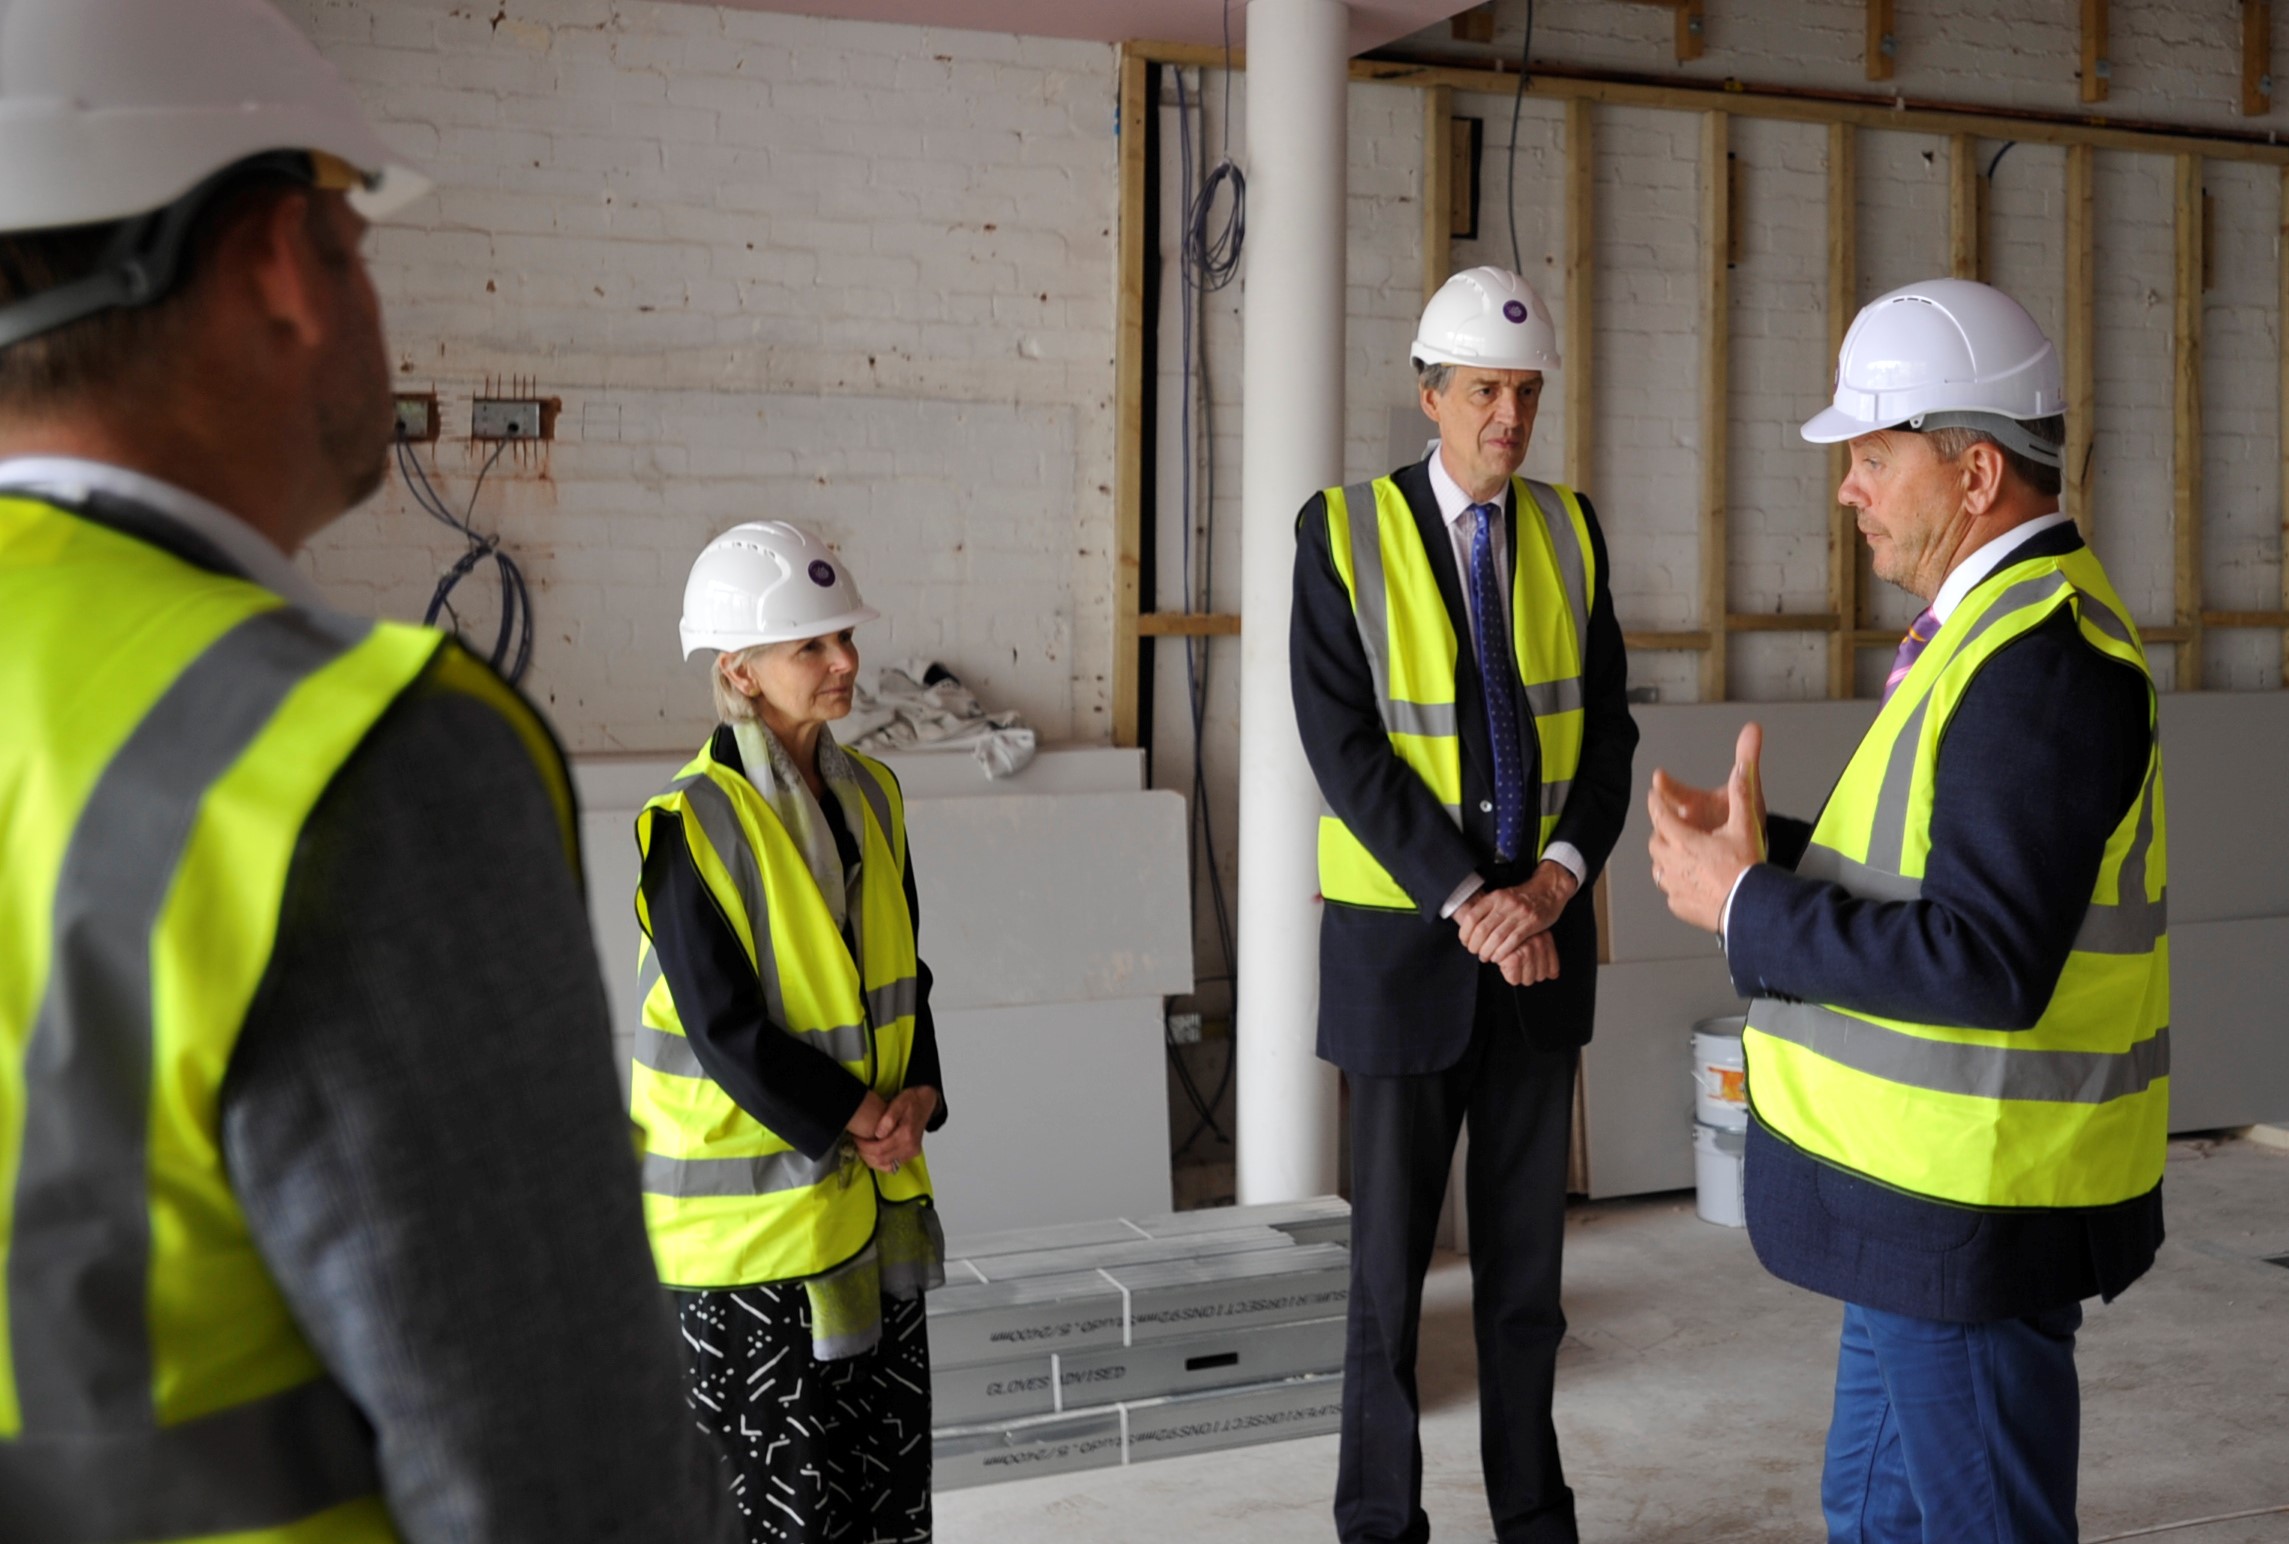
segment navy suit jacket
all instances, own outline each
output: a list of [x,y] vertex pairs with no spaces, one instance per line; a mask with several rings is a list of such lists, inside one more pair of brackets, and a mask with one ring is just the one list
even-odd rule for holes
[[[1733,898],[1727,940],[1733,983],[1741,995],[1798,998],[1921,1023],[2000,1030],[2031,1028],[2049,1003],[2092,894],[2108,837],[2142,790],[2150,740],[2151,687],[2142,675],[2089,645],[2064,611],[2001,650],[1979,670],[1943,731],[1935,772],[1930,851],[1920,901],[1875,903],[1792,872],[1809,842],[1811,826],[1774,816],[1769,827],[1771,861],[1748,871]],[[2147,1268],[2162,1237],[2160,1190],[2110,1208],[1976,1209],[1905,1194],[1825,1163],[1754,1123],[1746,1168],[1748,1222],[1759,1258],[1782,1279],[1856,1304],[1926,1318],[1971,1322],[2032,1314],[2095,1294],[2113,1297]],[[2083,545],[2071,524],[2031,536],[2004,560],[2062,554]]]
[[[1290,638],[1292,691],[1302,740],[1327,807],[1340,816],[1416,904],[1406,911],[1323,903],[1318,1054],[1349,1072],[1380,1075],[1438,1072],[1459,1062],[1468,1045],[1481,983],[1479,962],[1460,943],[1457,924],[1438,915],[1450,895],[1474,871],[1495,887],[1527,879],[1533,860],[1499,863],[1495,856],[1492,767],[1484,692],[1450,538],[1438,512],[1426,462],[1393,473],[1413,512],[1460,644],[1456,703],[1462,749],[1463,823],[1459,829],[1417,773],[1398,758],[1385,731],[1350,601],[1329,551],[1324,495],[1314,495],[1300,514]],[[1624,825],[1637,731],[1628,709],[1626,659],[1611,600],[1606,549],[1593,511],[1583,498],[1596,570],[1583,682],[1586,721],[1581,761],[1552,840],[1573,843],[1590,868],[1584,885],[1552,929],[1561,967],[1556,980],[1510,991],[1529,1041],[1541,1050],[1580,1046],[1591,1037],[1597,947],[1591,885]],[[1529,818],[1539,807],[1539,749],[1526,699],[1514,678],[1502,686],[1513,694],[1525,757]],[[1515,499],[1504,516],[1512,561],[1519,550]]]

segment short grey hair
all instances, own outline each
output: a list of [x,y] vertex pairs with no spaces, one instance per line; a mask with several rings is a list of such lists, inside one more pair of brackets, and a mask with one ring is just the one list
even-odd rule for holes
[[710,675],[718,721],[725,724],[757,721],[760,713],[755,700],[741,693],[724,675],[724,665],[746,666],[775,645],[765,643],[719,653],[711,664]]
[[1416,361],[1415,366],[1419,386],[1435,394],[1443,394],[1451,379],[1455,367],[1451,363]]
[[[2037,462],[2002,443],[1998,438],[1977,428],[1951,425],[1921,431],[1940,460],[1952,462],[1960,458],[1972,445],[1982,443],[1994,446],[2001,454],[2010,470],[2039,497],[2058,498],[2062,488],[2062,468]],[[2067,435],[2064,416],[2055,415],[2024,422],[2033,437],[2047,444],[2062,445]]]

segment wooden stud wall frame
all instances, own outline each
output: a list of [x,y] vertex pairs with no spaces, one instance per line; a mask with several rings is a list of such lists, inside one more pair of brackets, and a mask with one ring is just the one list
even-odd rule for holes
[[[2201,528],[2201,298],[2208,259],[2201,166],[2211,160],[2276,166],[2283,186],[2283,252],[2289,252],[2289,146],[2251,136],[2073,118],[1655,84],[1582,76],[1535,75],[1527,94],[1564,103],[1565,476],[1588,482],[1594,441],[1591,332],[1594,286],[1595,107],[1606,105],[1701,113],[1703,404],[1701,627],[1624,631],[1631,650],[1700,652],[1703,701],[1724,698],[1728,636],[1748,631],[1825,634],[1830,696],[1853,696],[1858,651],[1892,649],[1897,636],[1867,624],[1865,569],[1850,512],[1832,506],[1829,607],[1821,613],[1739,613],[1726,603],[1725,350],[1731,296],[1726,271],[1733,181],[1724,171],[1732,117],[1826,125],[1829,151],[1828,308],[1832,351],[1857,307],[1857,138],[1860,131],[1928,134],[1950,139],[1950,271],[1977,274],[1982,253],[1978,140],[2017,140],[2066,148],[2064,340],[2068,435],[2062,504],[2088,535],[2093,524],[2095,154],[2101,150],[2173,157],[2176,175],[2173,482],[2174,616],[2141,632],[2149,646],[2176,648],[2178,690],[2200,689],[2205,636],[2212,629],[2282,629],[2282,684],[2289,688],[2289,562],[2283,562],[2280,611],[2228,611],[2203,604]],[[1139,650],[1146,638],[1237,635],[1238,616],[1139,615],[1143,276],[1143,136],[1122,136],[1115,417],[1118,423],[1113,708],[1115,744],[1136,744]],[[1413,87],[1425,92],[1425,192],[1437,200],[1423,214],[1425,296],[1448,271],[1449,134],[1456,93],[1507,96],[1516,90],[1516,70],[1439,68],[1389,61],[1353,60],[1351,80]],[[1142,109],[1146,63],[1223,68],[1222,49],[1140,42],[1124,47],[1120,71],[1124,122]],[[2107,79],[2106,0],[2082,0],[2084,101],[2104,100]],[[1870,68],[1891,63],[1892,0],[1869,0]],[[2281,353],[2281,480],[2289,488],[2289,347]],[[2280,314],[2289,318],[2289,260],[2280,275]],[[2284,539],[2289,546],[2289,490],[2284,494]],[[1833,454],[1832,479],[1842,480],[1842,455]]]

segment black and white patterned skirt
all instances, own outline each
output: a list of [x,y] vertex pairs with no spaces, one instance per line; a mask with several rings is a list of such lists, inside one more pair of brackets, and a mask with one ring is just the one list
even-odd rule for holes
[[749,1544],[925,1544],[932,1538],[929,1361],[923,1299],[884,1298],[881,1342],[871,1352],[827,1363],[813,1360],[808,1292],[796,1284],[677,1294],[687,1369],[687,1402],[726,1457],[725,1480],[743,1517]]

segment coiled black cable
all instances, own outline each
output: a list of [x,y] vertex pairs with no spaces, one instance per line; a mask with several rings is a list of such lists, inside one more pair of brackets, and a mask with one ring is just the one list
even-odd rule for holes
[[520,683],[530,664],[535,633],[529,587],[520,567],[503,547],[500,536],[476,533],[471,523],[484,480],[513,441],[503,440],[484,463],[471,491],[467,513],[457,517],[442,499],[410,448],[410,443],[401,426],[396,439],[396,452],[407,489],[419,509],[461,535],[468,546],[438,581],[424,615],[424,625],[435,625],[440,614],[451,618],[454,633],[466,644],[460,617],[450,601],[454,588],[487,558],[495,564],[500,588],[500,615],[494,644],[486,660],[512,684]]

